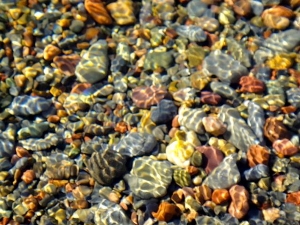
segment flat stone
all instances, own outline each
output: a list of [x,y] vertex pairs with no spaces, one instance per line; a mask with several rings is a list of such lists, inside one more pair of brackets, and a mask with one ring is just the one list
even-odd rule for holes
[[134,132],[130,133],[120,140],[120,141],[114,148],[115,151],[124,156],[134,157],[136,156],[140,156],[151,153],[154,150],[156,150],[157,144],[157,142],[155,138],[152,134],[144,133],[143,133]]
[[95,83],[103,79],[107,76],[109,61],[107,54],[108,46],[106,41],[104,40],[100,40],[95,43],[91,45],[87,52],[83,55],[80,61],[77,65],[75,70],[75,74],[77,78],[80,82]]
[[208,176],[204,181],[203,184],[213,189],[227,189],[236,184],[240,181],[241,177],[238,168],[236,164],[237,160],[237,154],[235,153],[224,158],[224,159]]
[[238,110],[227,105],[223,105],[218,115],[218,118],[222,120],[221,121],[227,125],[227,130],[224,134],[224,136],[225,140],[226,140],[232,144],[237,148],[245,152],[248,150],[249,146],[256,143],[258,138],[256,136],[253,132],[250,126],[247,125],[247,124],[241,116]]
[[207,73],[211,75],[216,75],[222,82],[227,83],[235,83],[239,82],[240,77],[241,77],[248,74],[248,71],[246,67],[241,64],[242,63],[236,60],[231,56],[224,53],[219,50],[217,50],[212,52],[203,60],[203,70]]
[[150,157],[144,156],[145,157],[137,158],[134,160],[132,169],[130,173],[125,175],[124,178],[127,182],[133,194],[143,199],[158,198],[163,197],[167,193],[167,189],[172,180],[172,173],[171,164],[166,161],[159,161],[151,159]]

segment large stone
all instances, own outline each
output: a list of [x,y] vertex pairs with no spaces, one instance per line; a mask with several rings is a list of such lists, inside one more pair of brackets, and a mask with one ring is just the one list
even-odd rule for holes
[[107,76],[109,61],[107,53],[108,47],[107,42],[104,40],[99,40],[90,47],[87,52],[83,55],[81,60],[76,67],[75,73],[77,78],[80,82],[95,83],[103,79]]
[[239,82],[240,77],[241,77],[248,74],[248,71],[246,67],[241,64],[242,63],[236,60],[231,56],[220,51],[221,50],[217,50],[212,52],[203,60],[203,70],[207,73],[211,75],[215,75],[222,81],[226,83],[235,83]]
[[236,164],[237,158],[237,154],[235,153],[226,157],[208,176],[204,181],[203,184],[213,189],[226,189],[236,184],[240,181],[241,177],[238,168]]
[[249,146],[256,143],[258,138],[256,136],[251,129],[240,115],[239,111],[238,110],[227,105],[223,105],[218,115],[218,118],[222,120],[221,121],[227,125],[227,130],[224,134],[224,138],[236,147],[244,152],[248,150]]
[[132,132],[134,133],[130,133],[122,139],[121,139],[119,143],[114,147],[115,151],[122,155],[129,156],[129,157],[140,156],[151,153],[154,150],[156,150],[157,144],[157,142],[155,138],[152,134],[144,133]]
[[124,178],[127,182],[133,194],[143,199],[158,198],[163,197],[167,193],[167,189],[170,184],[172,180],[172,173],[171,164],[167,161],[159,161],[151,159],[150,157],[144,156],[145,157],[137,158],[134,160],[132,169],[130,173],[125,175]]

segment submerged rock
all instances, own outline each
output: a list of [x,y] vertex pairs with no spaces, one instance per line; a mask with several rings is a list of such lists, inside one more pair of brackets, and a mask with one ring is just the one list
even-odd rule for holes
[[248,74],[248,71],[246,67],[229,55],[224,53],[219,50],[218,50],[211,52],[203,61],[203,70],[207,73],[212,75],[216,75],[222,82],[229,83],[237,83],[241,77]]
[[158,198],[163,196],[167,193],[167,189],[172,180],[172,173],[171,164],[166,161],[160,161],[154,160],[149,157],[143,156],[145,157],[137,158],[134,160],[132,169],[130,173],[125,175],[124,178],[127,182],[133,194],[143,199]]
[[122,139],[121,140],[114,148],[115,151],[124,156],[134,157],[135,156],[142,156],[150,153],[154,150],[156,150],[157,144],[157,142],[155,138],[152,134],[144,133],[132,132],[134,133],[130,133]]
[[224,138],[231,143],[236,147],[244,152],[248,150],[249,146],[256,143],[257,139],[256,135],[253,133],[252,129],[248,126],[244,120],[240,115],[239,111],[238,110],[227,105],[223,105],[218,115],[218,118],[222,120],[221,121],[227,125],[227,130],[224,134]]
[[88,50],[82,57],[80,61],[76,67],[75,73],[77,78],[80,82],[95,83],[105,78],[107,74],[108,71],[109,61],[107,53],[108,47],[107,42],[104,40],[99,40],[91,46]]
[[47,110],[50,108],[52,101],[43,97],[33,96],[29,96],[25,95],[23,96],[19,96],[15,97],[11,104],[9,108],[9,112],[17,116],[26,116],[35,115]]
[[213,189],[226,189],[236,184],[240,181],[241,177],[238,168],[236,164],[237,159],[237,155],[236,153],[228,156],[224,158],[224,159],[208,176],[204,181],[203,184]]

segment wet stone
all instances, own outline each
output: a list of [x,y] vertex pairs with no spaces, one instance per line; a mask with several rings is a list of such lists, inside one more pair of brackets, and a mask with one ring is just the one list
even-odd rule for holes
[[151,109],[151,119],[154,123],[159,124],[167,123],[173,119],[177,114],[177,108],[173,102],[173,101],[165,99],[164,99],[159,102],[157,107]]
[[251,181],[253,181],[258,180],[262,178],[267,177],[271,174],[269,174],[269,169],[267,165],[261,164],[259,164],[245,171],[244,173],[246,180]]
[[180,125],[185,127],[190,130],[192,130],[199,134],[204,134],[205,131],[204,128],[202,121],[203,118],[207,116],[207,114],[201,109],[179,109],[179,115],[178,120]]
[[147,53],[144,65],[144,70],[154,70],[160,68],[164,68],[165,70],[169,69],[172,65],[174,58],[173,60],[172,52],[170,51],[166,52],[151,52]]
[[25,95],[21,96],[18,96],[14,98],[9,108],[10,108],[10,112],[14,115],[19,116],[26,116],[35,115],[47,110],[48,110],[51,105],[51,100],[46,99],[42,97],[34,96],[30,96]]
[[35,151],[45,150],[57,145],[58,144],[60,139],[59,136],[53,133],[50,133],[46,135],[45,138],[30,138],[23,140],[19,140],[19,144],[21,144],[21,146],[28,150]]
[[108,66],[109,62],[108,61],[107,51],[108,47],[107,42],[104,40],[99,40],[90,47],[86,53],[82,56],[81,60],[76,67],[75,73],[77,78],[80,82],[95,83],[105,78],[107,74],[108,70]]
[[218,50],[211,52],[203,61],[203,70],[209,74],[214,75],[216,75],[219,79],[225,83],[237,83],[241,77],[248,74],[248,71],[246,67],[232,57],[226,54],[221,52],[220,50]]
[[224,159],[208,176],[204,181],[203,184],[206,185],[212,189],[225,189],[229,188],[235,184],[239,182],[241,177],[238,169],[236,164],[237,158],[237,154],[233,154],[224,158]]
[[94,220],[96,224],[124,224],[133,225],[133,224],[125,213],[123,209],[117,204],[115,204],[108,200],[104,199],[102,199],[102,200],[98,205],[98,209],[94,214]]
[[175,29],[178,35],[184,38],[186,38],[190,40],[190,41],[201,42],[205,41],[207,37],[207,36],[200,26],[192,25],[188,26],[180,25],[176,27],[175,28]]
[[206,10],[208,10],[207,6],[208,5],[200,1],[195,0],[191,0],[187,5],[187,14],[190,18],[201,17],[205,14]]
[[108,149],[105,150],[100,152],[94,153],[88,161],[87,164],[89,171],[92,176],[99,184],[104,185],[110,185],[114,182],[116,178],[121,177],[125,172],[126,174],[126,163],[127,159],[126,156],[122,156],[122,155],[112,150]]
[[248,108],[248,114],[247,123],[251,128],[255,135],[258,137],[259,141],[263,143],[264,141],[264,137],[263,130],[265,122],[265,114],[263,109],[257,104],[251,101],[250,100],[247,104]]
[[237,97],[237,93],[236,93],[235,89],[231,88],[227,83],[215,81],[212,81],[210,84],[210,88],[212,89],[214,93],[219,94],[219,95],[228,99],[233,99]]
[[300,88],[292,88],[286,91],[288,101],[291,105],[297,107],[295,108],[300,108]]
[[223,224],[222,221],[217,218],[206,216],[198,216],[195,220],[197,225],[221,225]]
[[[11,157],[15,152],[14,148],[14,144],[9,140],[6,138],[1,134],[0,135],[0,158],[9,157]],[[1,165],[3,166],[2,162]]]
[[224,134],[224,138],[231,143],[236,147],[244,152],[248,150],[249,146],[256,143],[257,138],[250,127],[248,126],[244,120],[240,115],[239,111],[234,108],[230,107],[227,105],[223,105],[221,108],[219,115],[218,113],[218,118],[222,120],[221,121],[227,125],[227,130]]
[[300,34],[300,30],[291,29],[277,33],[274,33],[268,38],[263,42],[263,46],[275,51],[278,53],[283,52],[289,52],[293,50],[296,46],[300,44],[300,42],[299,38],[297,38]]
[[137,156],[142,156],[146,154],[148,154],[156,150],[157,146],[157,142],[155,138],[152,134],[145,133],[141,133],[133,132],[134,133],[129,133],[128,135],[121,139],[121,140],[114,148],[115,151],[124,156],[134,157]]
[[145,157],[137,158],[134,160],[132,169],[129,174],[125,175],[124,179],[126,180],[128,184],[134,195],[135,195],[143,199],[156,198],[162,197],[167,193],[167,189],[172,180],[172,175],[171,164],[166,161],[160,161],[154,160],[149,157],[143,156]]

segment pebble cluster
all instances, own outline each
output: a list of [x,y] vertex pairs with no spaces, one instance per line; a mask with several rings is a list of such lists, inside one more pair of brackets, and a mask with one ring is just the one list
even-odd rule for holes
[[300,0],[137,0],[0,0],[0,223],[13,225],[26,224],[54,225],[59,224],[147,225],[158,224],[237,225],[300,224],[300,155],[299,151],[300,107]]

